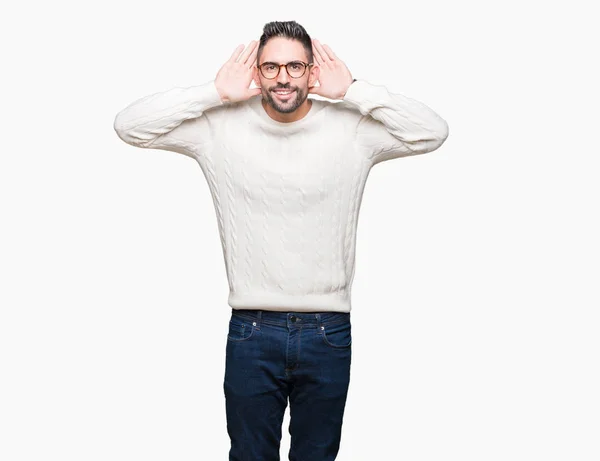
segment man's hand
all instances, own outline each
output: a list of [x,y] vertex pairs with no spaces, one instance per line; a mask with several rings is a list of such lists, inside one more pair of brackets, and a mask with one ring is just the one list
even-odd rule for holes
[[249,87],[253,77],[253,68],[256,64],[256,60],[258,48],[258,42],[253,39],[245,49],[243,44],[239,45],[234,51],[230,58],[221,68],[217,74],[215,80],[215,85],[220,96],[223,102],[236,102],[246,100],[254,96],[261,94],[261,88],[250,89]]
[[353,80],[352,76],[346,65],[333,52],[327,45],[323,45],[317,40],[313,38],[313,54],[316,62],[320,69],[318,81],[320,85],[319,87],[314,86],[309,88],[309,93],[316,94],[331,99],[342,99]]

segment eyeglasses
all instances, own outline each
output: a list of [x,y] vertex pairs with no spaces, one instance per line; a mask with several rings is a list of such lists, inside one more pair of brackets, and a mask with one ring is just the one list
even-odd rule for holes
[[281,67],[286,67],[286,70],[289,76],[293,78],[298,78],[302,77],[305,73],[307,68],[313,65],[313,63],[305,63],[301,61],[293,61],[286,64],[279,64],[271,62],[266,62],[258,66],[262,75],[268,79],[272,79],[276,78],[279,74]]

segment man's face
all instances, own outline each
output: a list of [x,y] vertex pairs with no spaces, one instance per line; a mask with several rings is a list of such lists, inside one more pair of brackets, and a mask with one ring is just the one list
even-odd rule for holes
[[[318,68],[312,66],[307,68],[305,74],[299,78],[293,78],[289,76],[285,67],[281,67],[278,76],[273,79],[266,79],[256,67],[254,70],[254,78],[256,85],[261,88],[263,99],[275,110],[282,113],[292,113],[307,99],[309,87],[313,87],[318,77]],[[302,44],[296,40],[280,37],[274,37],[269,40],[263,48],[257,66],[269,62],[280,64],[286,64],[292,61],[301,61],[308,64],[308,57]],[[275,93],[279,89],[293,91],[289,94],[283,95]]]

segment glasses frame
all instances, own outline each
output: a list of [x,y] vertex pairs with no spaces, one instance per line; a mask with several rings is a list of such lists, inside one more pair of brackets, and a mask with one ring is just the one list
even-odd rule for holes
[[[260,65],[257,65],[258,70],[264,78],[271,80],[276,79],[279,75],[282,67],[286,67],[286,71],[289,77],[295,79],[302,78],[306,73],[307,69],[314,65],[314,63],[307,63],[299,60],[295,60],[289,62],[285,64],[279,64],[272,62],[268,61],[264,62]],[[293,77],[288,71],[287,66],[293,63],[302,63],[304,66],[304,70],[301,75],[297,77]],[[278,65],[278,70],[276,75],[272,77],[265,76],[262,70],[261,65],[267,64]]]

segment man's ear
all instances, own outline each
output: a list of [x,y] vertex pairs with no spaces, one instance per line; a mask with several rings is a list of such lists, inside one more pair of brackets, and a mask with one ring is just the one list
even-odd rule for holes
[[312,66],[311,67],[309,77],[309,87],[311,87],[315,86],[320,74],[320,69],[319,67],[316,63]]
[[258,72],[259,72],[257,66],[253,67],[253,79],[256,86],[260,88],[261,87],[260,80]]

